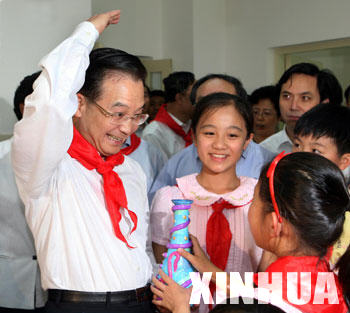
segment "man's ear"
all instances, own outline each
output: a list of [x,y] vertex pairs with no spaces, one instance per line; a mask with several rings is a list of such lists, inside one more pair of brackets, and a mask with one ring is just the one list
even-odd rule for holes
[[243,147],[243,150],[247,150],[245,149],[247,148],[249,144],[252,140],[254,136],[254,135],[252,132],[250,135],[246,140]]
[[19,105],[19,109],[22,115],[23,115],[24,109],[24,103],[20,103]]
[[87,105],[85,96],[79,93],[77,93],[78,103],[78,108],[75,114],[74,113],[74,117],[79,118],[83,115],[82,114],[86,108],[86,104]]
[[176,93],[175,97],[175,101],[177,101],[177,102],[181,100],[181,93]]
[[329,103],[330,102],[329,98],[327,98],[325,99],[320,103]]
[[345,170],[350,164],[350,153],[346,153],[341,156],[340,161],[338,165],[341,170]]

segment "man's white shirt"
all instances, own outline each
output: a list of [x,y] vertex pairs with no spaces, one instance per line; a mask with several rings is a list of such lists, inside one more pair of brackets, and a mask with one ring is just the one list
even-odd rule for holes
[[95,170],[90,171],[67,153],[73,137],[73,128],[72,117],[77,109],[77,93],[83,84],[86,70],[89,63],[89,54],[99,34],[91,22],[82,22],[76,29],[74,33],[41,61],[42,73],[35,83],[33,94],[27,97],[23,119],[15,125],[12,160],[20,195],[25,205],[26,217],[34,237],[42,278],[42,284],[45,289],[62,289],[97,292],[128,290],[145,286],[152,276],[151,251],[149,236],[149,210],[146,191],[146,177],[138,163],[126,156],[123,164],[114,168],[123,182],[128,202],[128,208],[137,214],[138,220],[137,230],[128,236],[132,226],[131,220],[125,210],[121,209],[122,217],[120,227],[127,240],[136,249],[130,249],[115,236],[110,218],[105,202],[102,176]]
[[[159,149],[165,154],[168,159],[175,154],[185,148],[185,140],[180,136],[176,134],[173,130],[163,123],[157,121],[153,121],[147,125],[143,131],[142,136],[143,139],[149,142]],[[181,126],[185,133],[189,132],[191,122],[183,123],[173,115],[169,113],[169,114],[179,126]]]
[[264,148],[276,154],[278,154],[283,151],[287,152],[285,153],[290,153],[292,150],[293,144],[291,140],[288,136],[285,129],[285,125],[284,128],[280,131],[261,142],[260,145]]

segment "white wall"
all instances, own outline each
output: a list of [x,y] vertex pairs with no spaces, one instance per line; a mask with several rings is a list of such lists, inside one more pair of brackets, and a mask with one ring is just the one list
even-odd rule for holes
[[120,25],[108,29],[99,39],[101,45],[116,47],[138,55],[153,57],[154,59],[173,58],[173,70],[186,70],[193,71],[197,78],[212,72],[228,73],[241,79],[247,90],[251,91],[257,87],[275,82],[273,48],[289,45],[349,37],[350,21],[350,0],[292,0],[175,0],[4,0],[0,1],[0,134],[11,132],[15,118],[12,112],[12,99],[14,90],[19,82],[24,76],[37,70],[36,64],[45,54],[70,33],[77,23],[95,13],[117,8],[122,10]]
[[194,45],[193,49],[194,55],[194,65],[193,70],[197,78],[198,78],[209,73],[222,73],[227,72],[226,63],[227,44],[226,41],[227,30],[226,21],[226,0],[193,0],[193,39]]
[[249,92],[259,86],[275,82],[274,73],[273,52],[271,48],[289,45],[349,37],[350,21],[349,15],[350,9],[350,0],[336,0],[332,1],[326,0],[295,0],[291,1],[283,0],[227,0],[227,19],[228,23],[227,36],[228,43],[226,64],[228,72],[241,78]]
[[162,58],[171,58],[173,61],[173,71],[193,71],[194,60],[193,27],[193,0],[162,0],[162,40],[163,44],[162,51]]
[[173,61],[173,71],[184,70],[193,71],[193,7],[192,0],[149,0],[145,1],[135,0],[92,0],[92,10],[93,14],[113,9],[121,9],[121,19],[118,26],[109,28],[102,34],[99,40],[100,46],[118,48],[137,55],[149,57],[155,59],[171,58]]
[[13,125],[17,120],[12,110],[14,92],[22,78],[27,75],[39,70],[37,65],[41,58],[45,55],[73,31],[75,25],[91,16],[91,0],[2,0],[0,3],[0,67],[1,71],[0,80],[0,134],[8,134],[12,133]]
[[158,59],[162,57],[162,0],[149,0],[145,1],[135,0],[92,0],[92,13],[95,14],[115,9],[121,9],[121,19],[117,26],[108,28],[100,37],[99,41],[103,47],[110,47],[117,48],[141,56],[149,56]]

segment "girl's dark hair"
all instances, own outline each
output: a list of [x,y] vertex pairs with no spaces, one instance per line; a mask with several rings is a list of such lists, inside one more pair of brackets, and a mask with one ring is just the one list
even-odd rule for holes
[[[318,253],[319,257],[323,257],[327,254],[327,249],[335,243],[342,233],[345,216],[345,212],[350,208],[350,200],[348,190],[342,173],[336,165],[327,159],[317,154],[305,152],[296,152],[288,155],[278,162],[274,175],[274,190],[277,204],[279,209],[280,215],[293,225],[298,235],[301,245],[307,248],[312,249]],[[339,280],[342,284],[345,298],[350,298],[350,252],[349,249],[339,262]],[[260,191],[259,196],[265,204],[265,210],[268,212],[274,212],[269,189],[269,180],[266,175],[270,164],[264,166],[259,179],[260,183]]]
[[251,107],[249,103],[241,98],[237,96],[226,93],[213,93],[201,98],[199,102],[195,105],[195,111],[193,115],[191,129],[192,127],[193,134],[196,134],[196,128],[199,121],[202,116],[209,111],[212,110],[231,105],[233,105],[238,112],[244,120],[247,131],[247,139],[253,131],[253,116]]

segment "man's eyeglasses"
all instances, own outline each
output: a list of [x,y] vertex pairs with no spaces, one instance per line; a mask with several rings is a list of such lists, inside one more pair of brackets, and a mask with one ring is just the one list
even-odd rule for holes
[[122,112],[111,113],[107,111],[96,102],[90,99],[88,100],[95,105],[100,111],[102,114],[110,119],[111,124],[117,125],[124,121],[127,121],[129,118],[134,124],[138,125],[141,125],[146,121],[149,116],[148,114],[144,114],[142,113],[131,116]]

